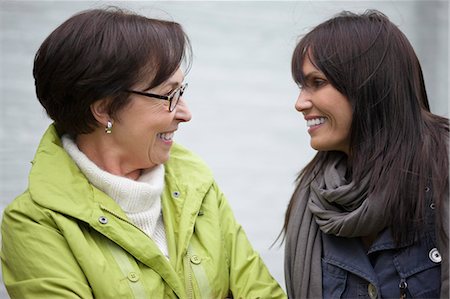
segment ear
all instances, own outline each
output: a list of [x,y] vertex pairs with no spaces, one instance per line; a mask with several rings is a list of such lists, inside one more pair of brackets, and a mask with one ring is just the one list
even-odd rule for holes
[[104,126],[106,126],[107,122],[111,120],[111,118],[107,110],[108,105],[109,101],[108,99],[100,99],[102,100],[98,100],[90,105],[90,109],[93,116],[98,122]]

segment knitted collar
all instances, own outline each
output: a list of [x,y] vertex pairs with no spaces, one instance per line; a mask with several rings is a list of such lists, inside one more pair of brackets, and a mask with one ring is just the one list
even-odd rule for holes
[[150,169],[145,170],[136,181],[123,177],[112,174],[101,169],[94,163],[82,152],[78,148],[72,137],[66,134],[62,136],[61,140],[64,148],[87,178],[89,182],[115,200],[124,211],[126,213],[136,213],[152,209],[156,209],[161,210],[160,198],[164,184],[164,167],[162,164]]

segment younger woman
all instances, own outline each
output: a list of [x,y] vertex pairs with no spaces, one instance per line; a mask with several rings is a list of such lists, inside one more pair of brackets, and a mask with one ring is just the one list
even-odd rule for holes
[[300,173],[297,186],[287,210],[284,229],[286,234],[285,269],[288,297],[293,298],[354,298],[358,297],[383,298],[448,298],[448,211],[449,179],[448,148],[449,120],[431,113],[419,62],[405,35],[379,11],[369,11],[361,15],[345,12],[317,26],[298,43],[292,58],[292,74],[301,91],[295,108],[303,114],[311,139],[311,146],[318,151],[315,157]]

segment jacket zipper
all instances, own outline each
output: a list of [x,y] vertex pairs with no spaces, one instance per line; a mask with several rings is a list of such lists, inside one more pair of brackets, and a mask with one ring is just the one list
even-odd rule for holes
[[102,206],[101,205],[101,209],[107,212],[121,220],[131,225],[146,235],[147,235],[143,230],[130,221],[124,218],[112,211]]

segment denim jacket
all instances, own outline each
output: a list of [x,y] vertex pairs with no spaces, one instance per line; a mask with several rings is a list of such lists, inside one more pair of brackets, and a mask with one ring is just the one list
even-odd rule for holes
[[370,248],[366,250],[359,238],[346,238],[322,234],[322,243],[323,247],[322,260],[323,298],[439,298],[441,281],[440,270],[441,257],[436,245],[433,204],[427,211],[428,222],[419,237],[413,238],[396,245],[388,228],[382,231]]

